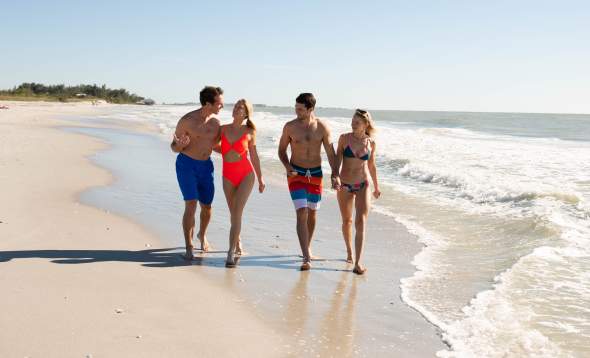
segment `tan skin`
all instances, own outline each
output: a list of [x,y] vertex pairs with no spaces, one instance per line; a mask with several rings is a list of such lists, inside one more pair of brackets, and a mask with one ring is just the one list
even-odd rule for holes
[[[295,108],[297,118],[285,124],[279,143],[278,156],[285,168],[288,178],[297,174],[291,164],[306,168],[317,167],[321,165],[321,147],[323,146],[333,173],[332,180],[333,188],[338,181],[337,170],[335,166],[335,154],[331,139],[330,131],[326,124],[316,117],[311,109],[306,108],[304,104],[296,103]],[[296,210],[297,220],[297,232],[303,258],[302,270],[307,270],[311,268],[310,262],[311,258],[310,246],[315,228],[316,218],[316,211],[305,208]],[[287,147],[291,146],[291,159],[287,153]]]
[[[255,174],[258,179],[258,189],[261,194],[265,188],[265,183],[262,175],[260,163],[256,148],[256,133],[254,129],[250,128],[244,124],[247,114],[244,103],[238,102],[234,107],[232,115],[234,121],[230,124],[222,126],[222,131],[230,143],[233,143],[246,133],[248,141],[248,152],[254,169],[254,173],[249,173],[240,183],[237,187],[224,177],[223,180],[223,188],[230,213],[231,225],[229,239],[229,248],[226,261],[226,266],[233,267],[236,263],[236,255],[242,255],[240,236],[243,211],[254,184]],[[241,160],[239,153],[232,149],[223,156],[223,160],[227,162],[236,162]],[[219,142],[213,150],[220,151]]]
[[[379,198],[381,194],[378,183],[375,162],[376,144],[365,132],[367,126],[363,119],[356,115],[352,119],[352,132],[341,135],[337,147],[336,162],[338,167],[342,164],[340,175],[341,182],[351,184],[365,181],[370,177],[372,181],[373,193],[374,198]],[[355,219],[355,256],[353,273],[362,274],[367,270],[360,262],[364,244],[366,223],[370,205],[369,185],[361,190],[355,193],[350,193],[342,187],[338,188],[337,196],[342,218],[342,231],[347,251],[347,262],[353,263],[352,246],[352,226],[353,208],[356,212]],[[361,152],[368,147],[371,151],[368,161],[343,156],[344,150],[350,141],[352,149],[356,153]]]
[[[211,156],[213,146],[217,143],[220,131],[220,122],[216,116],[223,107],[223,95],[217,95],[214,103],[207,103],[197,110],[188,113],[181,118],[177,125],[171,147],[172,150],[177,153],[182,153],[196,160],[205,160]],[[185,259],[191,259],[194,257],[193,250],[193,239],[195,224],[195,216],[197,208],[197,200],[187,200],[185,203],[185,209],[182,222],[186,248]],[[211,205],[205,205],[200,203],[201,210],[200,215],[200,226],[197,236],[200,240],[201,248],[204,252],[209,251],[210,247],[206,237],[206,232],[211,216]]]

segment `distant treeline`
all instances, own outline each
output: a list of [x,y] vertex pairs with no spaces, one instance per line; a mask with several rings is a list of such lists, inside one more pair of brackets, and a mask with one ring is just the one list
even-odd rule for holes
[[99,86],[95,84],[89,85],[66,86],[62,84],[56,85],[46,85],[38,83],[22,83],[22,84],[9,90],[0,90],[0,95],[19,97],[45,97],[66,102],[68,99],[81,98],[102,99],[111,103],[136,103],[144,100],[144,97],[129,93],[126,89],[111,89],[106,87],[106,85]]

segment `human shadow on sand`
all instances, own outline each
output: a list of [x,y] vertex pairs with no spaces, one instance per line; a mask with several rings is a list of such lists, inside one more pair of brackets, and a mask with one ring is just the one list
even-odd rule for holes
[[[173,248],[149,249],[136,251],[126,250],[34,250],[12,251],[0,251],[0,263],[18,259],[48,259],[57,264],[84,264],[100,262],[135,262],[147,267],[161,268],[196,265],[225,268],[225,255],[218,255],[225,252],[216,251],[207,253],[195,251],[195,258],[191,261],[185,260],[181,254],[185,252],[183,246]],[[238,266],[253,266],[289,269],[297,269],[302,261],[295,255],[258,255],[256,256],[245,256],[240,258]],[[340,271],[340,270],[322,267],[318,267],[317,270],[328,271]]]

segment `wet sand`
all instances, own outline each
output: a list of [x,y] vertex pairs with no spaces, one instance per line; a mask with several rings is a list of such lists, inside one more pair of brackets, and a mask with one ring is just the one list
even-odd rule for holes
[[[246,255],[240,261],[237,269],[229,270],[224,267],[225,253],[229,231],[229,216],[221,187],[219,158],[215,156],[216,197],[213,204],[214,210],[208,237],[213,249],[211,253],[199,254],[193,264],[196,274],[205,276],[220,287],[231,290],[243,300],[254,314],[279,332],[294,337],[294,342],[284,344],[285,354],[388,356],[433,357],[435,352],[444,348],[436,329],[419,314],[400,300],[399,279],[411,276],[414,271],[411,261],[421,248],[415,237],[390,217],[376,213],[370,213],[364,259],[369,270],[364,277],[351,273],[352,267],[344,261],[346,254],[340,231],[340,217],[334,193],[327,189],[318,216],[316,232],[313,242],[313,252],[324,260],[314,261],[312,272],[299,273],[300,251],[295,231],[295,214],[283,177],[271,164],[263,163],[268,186],[265,193],[252,192],[245,211],[242,238]],[[180,222],[183,206],[174,174],[174,155],[161,138],[119,129],[70,128],[69,130],[97,137],[111,144],[111,149],[96,154],[91,160],[116,174],[117,180],[113,185],[88,191],[82,196],[82,201],[131,218],[156,233],[169,252],[181,253],[183,243]]]

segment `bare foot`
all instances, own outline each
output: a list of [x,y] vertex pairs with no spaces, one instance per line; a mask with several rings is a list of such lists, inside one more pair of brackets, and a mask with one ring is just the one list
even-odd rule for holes
[[228,253],[225,265],[226,268],[235,268],[236,266],[236,261],[234,255],[230,252],[228,252]]
[[197,237],[200,241],[201,245],[201,249],[203,252],[207,252],[211,249],[210,248],[209,244],[205,236],[202,239],[200,234],[197,234]]
[[347,260],[346,258],[346,263],[352,264],[353,263],[353,259],[351,255],[348,255]]
[[194,259],[194,255],[192,249],[192,247],[189,248],[187,248],[185,253],[180,255],[184,258],[184,259],[188,261],[192,261]]
[[235,254],[239,256],[245,255],[245,252],[243,252],[243,247],[242,249],[241,241],[238,241],[238,242],[237,246],[235,250]]
[[311,265],[309,261],[304,261],[301,266],[300,269],[300,271],[307,271],[311,269]]
[[365,267],[358,265],[353,269],[354,274],[362,275],[368,270]]
[[312,253],[311,248],[309,249],[310,261],[325,261],[325,259],[320,256],[317,256]]

